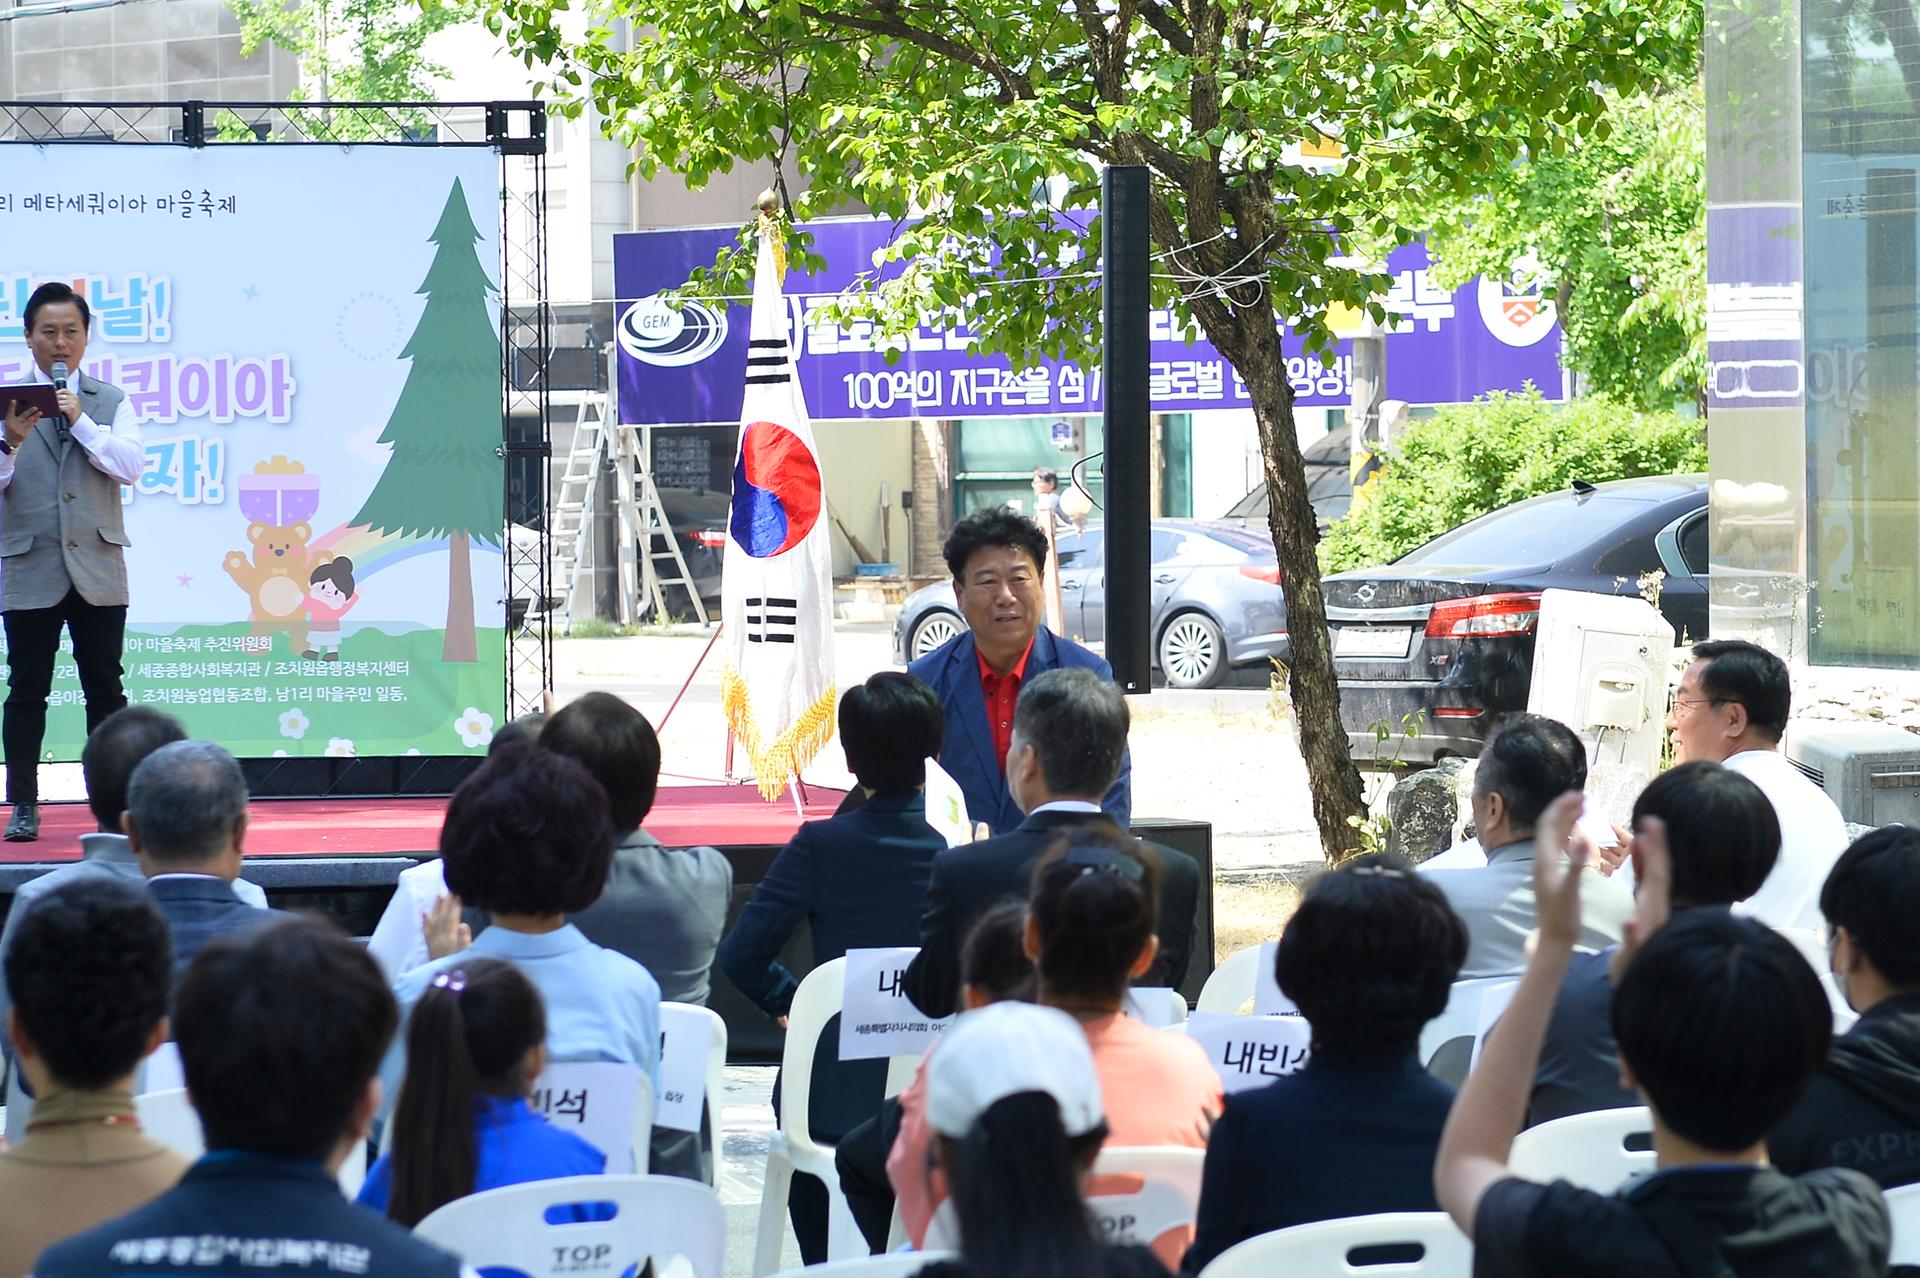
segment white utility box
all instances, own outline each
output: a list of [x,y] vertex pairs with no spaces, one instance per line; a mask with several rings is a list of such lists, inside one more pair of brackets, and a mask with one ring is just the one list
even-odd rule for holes
[[1657,609],[1637,595],[1616,596],[1565,590],[1544,591],[1537,625],[1528,710],[1566,724],[1581,738],[1587,749],[1590,770],[1604,769],[1611,774],[1651,778],[1660,758],[1668,696],[1667,682],[1675,636],[1673,628]]

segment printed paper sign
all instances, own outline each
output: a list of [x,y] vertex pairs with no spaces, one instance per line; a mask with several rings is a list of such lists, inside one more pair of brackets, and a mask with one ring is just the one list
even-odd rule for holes
[[933,759],[926,760],[926,775],[924,792],[926,820],[945,840],[950,848],[972,842],[973,828],[968,816],[963,792],[957,781]]
[[858,1060],[924,1054],[953,1019],[930,1020],[913,1005],[904,992],[904,973],[918,950],[918,946],[850,950],[846,955],[839,1051],[841,1060]]
[[1477,1066],[1485,1039],[1510,1004],[1520,983],[1516,980],[1488,987],[1482,991],[1478,1008],[1476,1029],[1471,1058],[1471,1066]]
[[1275,956],[1278,942],[1266,942],[1261,945],[1258,960],[1253,1009],[1255,1016],[1278,1016],[1299,1017],[1300,1013],[1296,1005],[1281,992],[1275,974]]
[[697,1012],[705,1009],[681,1009],[669,1003],[661,1006],[662,1043],[653,1122],[654,1127],[696,1133],[702,1127],[707,1077],[706,1069],[711,1043],[711,1024]]
[[1189,1019],[1185,1031],[1205,1048],[1228,1094],[1261,1086],[1300,1069],[1309,1057],[1311,1030],[1305,1019],[1297,1016],[1235,1016],[1220,1014],[1201,1014]]
[[645,1082],[645,1073],[633,1064],[605,1062],[565,1062],[550,1064],[536,1081],[529,1102],[530,1107],[556,1125],[568,1128],[606,1154],[608,1174],[626,1174],[632,1172],[638,1088]]

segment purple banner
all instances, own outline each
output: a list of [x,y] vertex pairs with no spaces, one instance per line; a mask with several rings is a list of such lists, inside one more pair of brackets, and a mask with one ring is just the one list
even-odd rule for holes
[[[954,418],[1093,414],[1103,407],[1099,366],[1047,360],[1017,372],[1005,357],[971,352],[969,329],[918,328],[894,363],[889,363],[867,326],[845,328],[822,321],[820,311],[871,264],[875,250],[886,244],[892,224],[884,220],[822,221],[807,226],[828,266],[818,274],[790,271],[784,287],[794,326],[797,363],[810,413],[816,420],[919,417]],[[721,309],[693,303],[675,311],[654,296],[679,285],[737,237],[731,228],[626,233],[615,236],[615,284],[619,302],[619,420],[629,424],[736,423],[739,417],[747,355],[747,308],[743,302]],[[1388,263],[1397,280],[1386,304],[1400,321],[1387,339],[1387,395],[1416,404],[1465,402],[1492,390],[1517,390],[1530,381],[1550,399],[1561,398],[1560,333],[1550,300],[1535,286],[1514,287],[1479,278],[1450,293],[1429,284],[1424,245],[1396,249]],[[1251,407],[1243,383],[1210,343],[1176,330],[1172,314],[1163,310],[1152,313],[1152,400],[1156,411],[1175,412]],[[1301,406],[1345,406],[1350,399],[1351,343],[1324,360],[1306,355],[1299,338],[1285,338],[1289,377]]]

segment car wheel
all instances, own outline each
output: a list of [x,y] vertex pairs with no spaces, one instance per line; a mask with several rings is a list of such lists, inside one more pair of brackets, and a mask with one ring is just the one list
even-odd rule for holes
[[934,651],[961,633],[962,625],[960,618],[956,614],[943,610],[936,610],[928,614],[916,623],[908,642],[908,662],[916,660]]
[[1178,614],[1163,630],[1158,643],[1158,660],[1168,686],[1176,688],[1209,688],[1219,683],[1227,667],[1225,636],[1221,629],[1210,617],[1197,611]]

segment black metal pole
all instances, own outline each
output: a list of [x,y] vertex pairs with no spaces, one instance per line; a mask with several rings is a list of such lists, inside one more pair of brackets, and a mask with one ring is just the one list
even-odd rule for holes
[[1150,234],[1148,217],[1149,175],[1145,166],[1108,167],[1102,177],[1103,291],[1104,460],[1106,656],[1124,693],[1145,694],[1150,690],[1151,465],[1149,367]]

